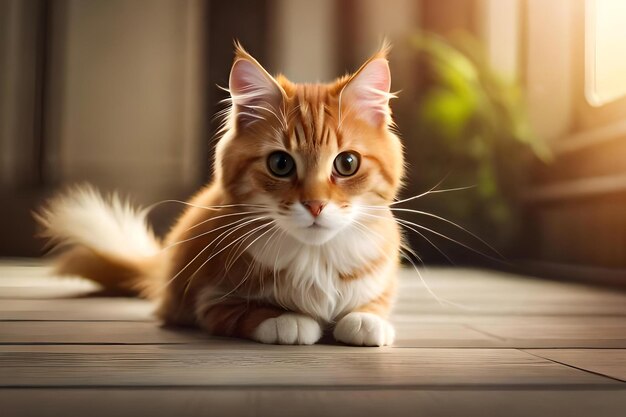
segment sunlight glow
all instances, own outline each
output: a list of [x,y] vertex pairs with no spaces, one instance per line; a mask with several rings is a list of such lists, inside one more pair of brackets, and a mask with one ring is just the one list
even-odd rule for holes
[[586,4],[585,17],[585,92],[587,100],[594,106],[599,106],[615,100],[626,94],[626,1],[620,0],[587,0]]

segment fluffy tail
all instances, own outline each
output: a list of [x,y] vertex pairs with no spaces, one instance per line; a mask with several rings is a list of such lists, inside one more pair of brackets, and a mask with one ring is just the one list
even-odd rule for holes
[[61,275],[73,275],[85,277],[102,285],[105,289],[115,293],[148,297],[155,295],[155,288],[159,286],[156,278],[159,268],[159,259],[160,243],[146,222],[146,211],[132,208],[128,202],[121,200],[116,194],[105,198],[91,186],[83,186],[72,190],[53,199],[34,216],[43,228],[42,235],[49,239],[52,246],[63,251],[55,260],[56,272]]

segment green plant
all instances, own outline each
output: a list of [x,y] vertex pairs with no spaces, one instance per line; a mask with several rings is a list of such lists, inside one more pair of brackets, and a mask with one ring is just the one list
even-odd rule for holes
[[533,157],[547,161],[549,153],[543,142],[533,134],[528,121],[522,88],[517,82],[505,80],[491,69],[482,46],[476,39],[468,35],[457,35],[448,41],[436,36],[422,34],[411,39],[419,60],[421,87],[412,112],[412,133],[419,147],[411,161],[420,168],[419,186],[423,189],[447,176],[446,185],[476,185],[475,190],[443,199],[433,199],[428,202],[433,212],[458,221],[488,238],[499,247],[505,248],[518,231],[520,216],[519,191],[525,180],[528,162]]

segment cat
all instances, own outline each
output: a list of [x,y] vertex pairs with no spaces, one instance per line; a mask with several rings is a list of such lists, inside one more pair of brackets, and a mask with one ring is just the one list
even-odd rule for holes
[[337,341],[354,346],[382,346],[394,344],[395,330],[387,319],[394,302],[402,234],[389,208],[402,184],[404,167],[402,143],[394,131],[389,102],[392,97],[387,45],[383,47],[355,72],[327,84],[294,84],[282,75],[273,77],[237,43],[229,80],[230,106],[216,149],[212,181],[187,202],[185,211],[161,242],[146,223],[146,210],[135,209],[115,195],[106,198],[89,186],[77,187],[49,201],[36,215],[45,236],[62,250],[55,261],[58,274],[84,276],[111,290],[158,300],[158,316],[168,325],[197,326],[214,335],[246,338],[269,344],[315,344],[328,329]]

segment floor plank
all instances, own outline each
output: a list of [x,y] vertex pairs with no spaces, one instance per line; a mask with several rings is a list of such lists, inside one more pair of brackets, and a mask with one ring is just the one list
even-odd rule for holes
[[130,417],[144,416],[159,417],[171,416],[186,417],[226,416],[272,416],[276,417],[317,416],[386,416],[439,417],[461,415],[465,417],[550,417],[557,416],[580,417],[598,416],[609,417],[622,417],[626,408],[626,393],[622,390],[599,391],[579,390],[500,390],[496,391],[474,390],[326,390],[322,389],[214,390],[193,389],[177,390],[151,390],[88,389],[72,390],[44,389],[26,390],[6,389],[0,391],[0,402],[11,417],[57,417],[60,410],[66,410],[65,415],[99,417],[103,416]]
[[503,346],[502,342],[496,338],[468,327],[464,324],[450,323],[427,323],[411,321],[405,322],[392,321],[396,330],[396,338],[395,347],[411,347],[415,348],[428,347],[460,347],[469,348],[490,347],[494,348]]
[[257,385],[270,386],[483,386],[583,385],[610,386],[618,383],[613,380],[567,367],[518,350],[508,349],[464,349],[362,348],[318,345],[309,347],[260,345],[252,342],[224,339],[202,346],[195,345],[57,346],[0,346],[0,386],[10,387],[27,386],[237,386]]
[[[59,321],[0,321],[0,344],[134,344],[201,343],[212,338],[200,330],[173,328],[164,328],[157,322],[88,321],[63,322]],[[401,323],[396,326],[398,337],[395,347],[497,347],[503,344],[496,339],[459,324]],[[115,304],[111,303],[111,308],[115,308]]]
[[503,320],[499,322],[479,322],[470,324],[472,328],[500,338],[505,346],[521,348],[543,347],[562,348],[626,348],[626,320],[621,318],[605,317],[570,318],[566,317],[535,317],[522,320]]
[[113,300],[109,298],[70,298],[66,299],[40,299],[34,300],[12,299],[0,301],[0,320],[40,320],[49,321],[72,320],[103,321],[119,320],[124,321],[154,321],[153,313],[155,306],[143,300],[127,298],[117,298]]
[[442,304],[430,294],[414,271],[402,269],[399,302],[392,317],[398,336],[394,348],[356,348],[339,345],[326,338],[325,344],[308,347],[262,345],[242,340],[210,337],[199,331],[162,328],[152,314],[155,305],[145,300],[99,297],[97,286],[80,279],[56,279],[39,262],[0,263],[0,415],[18,416],[73,415],[163,416],[252,415],[294,416],[301,415],[411,415],[444,416],[462,413],[466,416],[622,416],[626,403],[626,347],[626,293],[582,285],[547,281],[498,272],[457,268],[429,268],[421,273]]
[[395,311],[395,315],[437,315],[467,317],[540,317],[544,316],[565,317],[600,317],[613,316],[626,318],[626,292],[593,287],[587,285],[548,281],[491,271],[447,268],[432,268],[427,272],[422,274],[431,290],[444,301],[440,302],[427,291],[422,282],[411,269],[404,269],[401,274],[400,289],[401,296]]
[[528,352],[535,355],[575,367],[611,377],[626,382],[626,349],[603,349],[599,350],[579,349],[551,349],[549,350],[525,350]]
[[9,322],[0,322],[0,344],[147,344],[196,343],[209,340],[209,335],[197,330],[174,328],[164,328],[157,322],[83,321],[71,322],[45,321],[36,321],[28,322],[13,321]]

